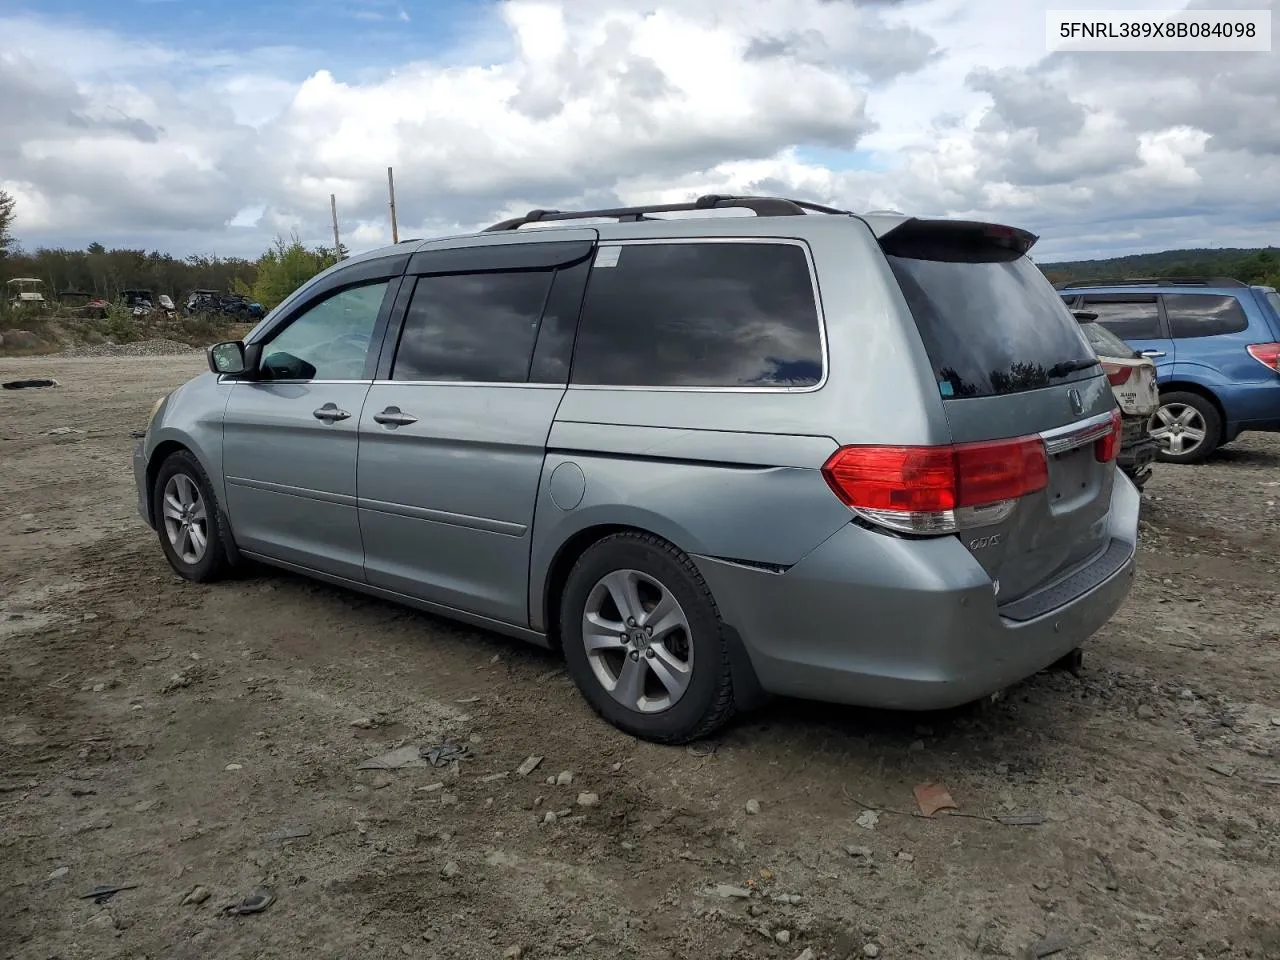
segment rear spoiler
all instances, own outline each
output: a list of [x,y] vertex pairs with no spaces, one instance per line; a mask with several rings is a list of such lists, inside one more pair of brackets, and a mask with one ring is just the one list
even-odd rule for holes
[[928,219],[892,216],[869,216],[864,218],[887,254],[902,251],[901,255],[910,256],[906,251],[912,248],[948,247],[976,252],[986,249],[992,251],[1001,250],[1020,255],[1026,254],[1038,240],[1038,236],[1020,228],[986,222],[943,219]]

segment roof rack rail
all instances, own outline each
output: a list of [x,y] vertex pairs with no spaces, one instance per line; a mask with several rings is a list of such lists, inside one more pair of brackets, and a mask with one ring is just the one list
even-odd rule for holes
[[495,232],[515,230],[528,224],[598,218],[634,222],[656,219],[652,214],[731,208],[750,209],[758,217],[806,215],[810,212],[846,216],[851,216],[852,212],[809,202],[775,197],[712,195],[705,195],[691,202],[577,211],[568,211],[535,209],[523,216],[502,221],[486,228],[481,232]]
[[1058,289],[1071,289],[1095,287],[1126,286],[1181,286],[1226,287],[1232,288],[1247,287],[1248,283],[1232,278],[1223,277],[1215,278],[1180,278],[1104,278],[1066,282],[1058,285]]

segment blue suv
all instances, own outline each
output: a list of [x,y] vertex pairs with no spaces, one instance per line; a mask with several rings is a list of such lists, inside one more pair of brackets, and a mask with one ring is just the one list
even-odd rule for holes
[[1058,292],[1069,308],[1098,314],[1097,322],[1126,341],[1135,351],[1156,361],[1161,406],[1151,421],[1151,435],[1161,443],[1160,460],[1178,463],[1198,463],[1245,431],[1280,431],[1280,295],[1272,287],[1252,286],[1234,279],[1134,279],[1059,283]]

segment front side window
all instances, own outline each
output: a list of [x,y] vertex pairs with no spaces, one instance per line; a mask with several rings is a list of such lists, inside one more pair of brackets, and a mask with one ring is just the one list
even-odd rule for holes
[[344,289],[308,308],[265,345],[260,369],[267,380],[363,380],[373,331],[390,281],[383,281]]
[[572,365],[571,382],[578,385],[672,387],[807,387],[821,382],[824,362],[818,312],[807,256],[799,245],[782,243],[673,241],[654,244],[627,244],[599,249],[591,270]]
[[1161,332],[1158,307],[1155,296],[1140,295],[1108,297],[1085,297],[1082,309],[1098,315],[1097,322],[1124,340],[1140,340],[1161,338]]
[[552,270],[521,272],[492,272],[420,277],[416,282],[390,377],[396,381],[478,382],[497,383],[526,382],[541,317],[553,276]]
[[1248,319],[1243,309],[1235,297],[1204,294],[1166,294],[1163,298],[1171,336],[1176,339],[1205,337],[1243,332],[1248,326]]

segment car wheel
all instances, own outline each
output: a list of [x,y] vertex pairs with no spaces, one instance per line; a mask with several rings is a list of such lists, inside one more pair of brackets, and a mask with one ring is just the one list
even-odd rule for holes
[[1160,444],[1158,458],[1165,463],[1201,463],[1219,446],[1223,428],[1221,417],[1212,403],[1197,393],[1174,391],[1160,396],[1160,406],[1149,422],[1149,435]]
[[685,554],[657,536],[621,532],[598,541],[579,558],[566,581],[560,609],[560,634],[568,669],[581,692],[598,714],[623,731],[643,739],[663,743],[684,743],[708,735],[732,718],[734,703],[729,648],[716,604],[698,570]]
[[173,569],[183,578],[196,582],[209,582],[222,578],[230,566],[223,544],[218,506],[206,474],[196,458],[188,451],[179,451],[169,456],[160,467],[153,490],[153,511],[163,552]]

